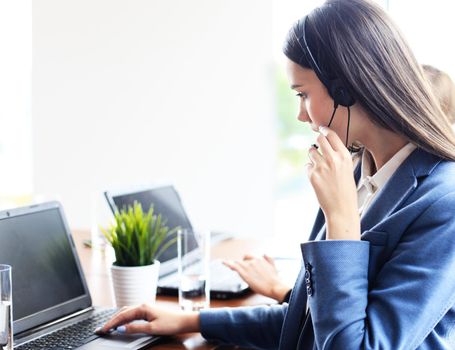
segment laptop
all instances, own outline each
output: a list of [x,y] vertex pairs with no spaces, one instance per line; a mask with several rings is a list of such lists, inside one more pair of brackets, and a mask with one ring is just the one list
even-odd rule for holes
[[[141,203],[143,210],[148,210],[153,205],[154,209],[154,213],[163,215],[161,216],[167,220],[167,226],[173,228],[178,226],[184,229],[192,230],[192,225],[184,209],[180,196],[174,187],[170,185],[163,186],[109,191],[104,192],[107,201],[113,213],[117,210],[125,208],[132,205],[136,202]],[[240,277],[237,273],[224,266],[220,260],[212,260],[210,264],[210,296],[214,299],[229,299],[238,297],[244,295],[250,291],[248,285]],[[157,294],[178,296],[178,274],[177,247],[174,243],[159,257],[160,263],[160,273]],[[212,243],[216,243],[222,240],[230,237],[222,233],[220,234],[212,234]],[[197,244],[194,238],[189,244],[196,250]]]
[[140,349],[157,341],[160,338],[146,335],[130,336],[113,335],[106,337],[100,337],[94,334],[94,330],[112,316],[116,310],[105,308],[95,308],[92,304],[91,298],[70,231],[66,222],[62,207],[57,201],[8,210],[0,211],[0,263],[12,265],[13,319],[13,325],[15,349],[44,349],[48,348],[93,350],[100,349]]

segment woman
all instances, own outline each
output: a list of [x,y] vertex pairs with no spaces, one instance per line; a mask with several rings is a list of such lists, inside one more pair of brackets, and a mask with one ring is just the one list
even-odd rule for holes
[[[281,302],[288,302],[291,292],[291,286],[284,282],[280,277],[273,258],[266,255],[260,256],[245,255],[243,260],[233,261],[225,261],[224,264],[238,273],[248,284],[253,291]],[[448,74],[430,65],[422,65],[423,71],[425,76],[429,81],[433,93],[437,99],[440,107],[449,120],[455,130],[455,85]]]
[[[421,69],[396,27],[380,7],[366,0],[329,0],[293,26],[283,50],[287,57],[290,83],[300,100],[299,120],[309,123],[315,132],[319,132],[316,145],[309,150],[308,175],[321,207],[308,242],[301,244],[304,265],[294,287],[288,304],[250,308],[216,309],[185,313],[168,311],[145,305],[121,311],[102,328],[104,332],[116,327],[121,332],[145,332],[155,334],[170,334],[200,331],[205,338],[223,342],[264,349],[450,349],[454,345],[455,303],[455,186],[455,137],[429,89]],[[354,150],[356,144],[364,145],[358,166],[354,167],[348,148]],[[149,320],[143,324],[129,324],[134,319]]]

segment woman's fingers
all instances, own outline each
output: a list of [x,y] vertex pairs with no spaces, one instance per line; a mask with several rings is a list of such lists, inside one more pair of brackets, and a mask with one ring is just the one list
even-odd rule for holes
[[244,272],[244,269],[242,263],[242,262],[232,260],[228,261],[223,261],[223,264],[228,267],[232,270],[235,271],[241,275],[241,277]]
[[128,308],[119,312],[100,329],[96,333],[108,333],[113,330],[120,326],[135,320],[147,320],[147,314],[145,305],[133,308]]
[[308,170],[311,170],[315,165],[324,163],[330,164],[337,159],[344,159],[346,156],[350,158],[350,155],[348,151],[341,140],[335,132],[326,127],[320,126],[320,133],[317,138],[317,147],[314,146],[310,148],[309,153],[309,157],[312,163],[308,165]]
[[333,150],[338,151],[336,152],[346,150],[346,148],[344,144],[339,137],[334,131],[329,128],[324,126],[320,126],[319,129],[320,133],[326,138]]
[[117,327],[117,332],[118,332],[122,334],[130,334],[139,333],[152,334],[152,324],[149,322],[134,322]]
[[232,270],[236,271],[235,270],[236,264],[235,266],[234,261],[235,260],[226,260],[222,261],[223,264]]
[[275,262],[273,258],[265,254],[263,256],[265,260],[271,264],[271,265],[275,266]]
[[334,152],[335,152],[333,148],[326,137],[322,134],[320,134],[317,138],[318,146],[319,144],[319,149],[322,154],[323,157],[326,158],[331,158]]
[[314,166],[323,161],[323,157],[322,156],[314,146],[313,146],[309,149],[308,156],[309,154],[309,158],[313,166]]

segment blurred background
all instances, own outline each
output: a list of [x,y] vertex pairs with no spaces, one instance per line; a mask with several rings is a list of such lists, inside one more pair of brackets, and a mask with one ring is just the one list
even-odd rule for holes
[[[108,209],[101,196],[103,190],[165,183],[175,185],[195,226],[201,226],[245,236],[279,236],[302,242],[308,237],[317,208],[317,203],[304,171],[307,149],[316,136],[296,119],[298,100],[288,86],[280,46],[291,24],[323,1],[309,0],[192,0],[5,0],[0,3],[0,208],[7,208],[52,199],[60,200],[64,205],[70,226],[75,229],[89,229]],[[431,64],[455,76],[455,65],[451,26],[455,5],[450,1],[377,0],[392,15],[401,28],[421,63]]]

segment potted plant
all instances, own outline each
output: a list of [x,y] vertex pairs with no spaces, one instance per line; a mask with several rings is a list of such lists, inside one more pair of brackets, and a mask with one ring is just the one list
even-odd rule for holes
[[156,292],[159,273],[159,264],[158,257],[175,242],[175,238],[171,238],[178,228],[169,229],[161,215],[154,215],[153,205],[147,212],[143,211],[141,204],[135,202],[133,206],[122,209],[114,214],[114,222],[108,229],[101,229],[107,240],[115,251],[115,261],[111,267],[111,274],[117,307],[140,304],[146,302],[154,302],[156,298]]

